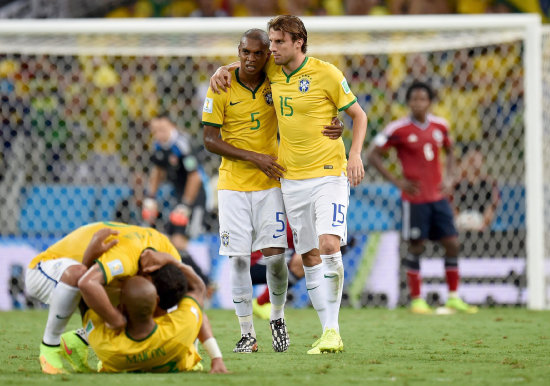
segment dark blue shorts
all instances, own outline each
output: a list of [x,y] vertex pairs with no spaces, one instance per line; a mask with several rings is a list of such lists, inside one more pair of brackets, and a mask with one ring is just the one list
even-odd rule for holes
[[452,209],[447,199],[434,202],[418,204],[403,201],[403,225],[402,227],[403,239],[408,240],[440,240],[444,238],[458,235],[457,231],[454,224],[454,217]]

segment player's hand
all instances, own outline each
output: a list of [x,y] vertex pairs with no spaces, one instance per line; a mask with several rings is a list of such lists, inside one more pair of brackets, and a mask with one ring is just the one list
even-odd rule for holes
[[[119,234],[119,232],[113,229],[109,228],[102,228],[96,232],[93,236],[84,253],[83,261],[93,262],[115,245],[119,242],[117,239],[111,237]],[[106,240],[111,238],[109,241]]]
[[283,177],[286,170],[281,165],[276,162],[277,158],[271,155],[264,154],[258,153],[254,153],[251,158],[251,162],[252,162],[270,178],[278,180]]
[[151,249],[146,249],[141,253],[140,258],[140,262],[141,268],[143,272],[148,273],[155,271],[165,265],[172,262],[176,262],[173,256],[167,253],[155,251]]
[[330,125],[324,126],[324,130],[322,130],[322,134],[328,137],[333,140],[340,138],[343,132],[344,126],[343,122],[337,117],[334,117],[332,120]]
[[210,373],[213,374],[218,373],[222,374],[226,374],[229,373],[224,363],[222,358],[218,358],[213,358],[211,362],[211,368]]
[[410,195],[415,196],[420,192],[420,188],[419,183],[418,181],[413,181],[403,178],[404,179],[400,179],[397,185],[398,188],[403,191]]
[[444,195],[448,196],[452,196],[452,195],[454,188],[454,180],[450,178],[444,178],[441,184],[441,190],[443,194]]
[[359,154],[350,154],[347,167],[347,175],[351,186],[357,186],[361,182],[364,177],[365,173],[363,163],[361,158]]
[[210,79],[210,87],[212,91],[220,95],[222,90],[227,93],[227,88],[231,87],[231,75],[225,66],[222,66],[217,69]]
[[148,197],[143,200],[142,213],[142,217],[144,221],[150,224],[152,224],[157,220],[158,216],[158,206],[156,200]]
[[181,203],[176,206],[171,212],[169,217],[170,221],[173,225],[180,226],[186,226],[189,221],[189,217],[191,213],[191,208],[185,204]]

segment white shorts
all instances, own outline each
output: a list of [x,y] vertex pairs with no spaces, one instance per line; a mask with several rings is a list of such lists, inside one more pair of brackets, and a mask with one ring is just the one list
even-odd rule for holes
[[27,269],[25,280],[26,293],[30,296],[37,299],[43,303],[49,304],[51,295],[56,286],[66,269],[73,265],[78,265],[82,263],[69,258],[59,258],[40,262],[32,269]]
[[345,245],[347,241],[347,210],[349,202],[349,184],[346,176],[327,176],[323,177],[300,180],[293,180],[281,179],[281,187],[285,207],[290,226],[293,232],[296,253],[302,254],[310,251],[315,248],[319,248],[319,235],[330,234],[339,236],[341,240],[341,245]]
[[228,256],[247,256],[253,251],[271,247],[287,248],[286,231],[286,217],[280,188],[274,188],[266,190],[246,192],[227,190],[218,190],[219,221],[220,225],[220,254]]

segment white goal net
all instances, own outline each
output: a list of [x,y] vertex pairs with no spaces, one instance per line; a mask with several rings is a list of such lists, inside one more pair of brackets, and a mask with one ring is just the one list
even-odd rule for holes
[[[189,133],[200,155],[204,175],[215,181],[219,158],[203,150],[200,112],[210,76],[219,65],[235,61],[239,37],[247,28],[266,28],[266,18],[227,19],[2,21],[0,34],[0,246],[16,242],[42,248],[78,226],[93,221],[120,219],[139,222],[139,213],[122,216],[121,205],[148,173],[151,139],[148,123],[156,114],[167,112],[183,131]],[[330,61],[342,70],[369,119],[367,143],[389,122],[406,114],[405,91],[414,79],[430,83],[437,95],[432,112],[449,120],[461,177],[452,200],[457,211],[462,247],[459,264],[462,276],[461,295],[469,302],[482,305],[527,305],[534,309],[548,308],[549,280],[548,266],[550,221],[550,155],[542,150],[550,148],[550,30],[541,31],[539,18],[531,15],[496,16],[304,18],[309,34],[308,54]],[[407,304],[407,293],[399,266],[400,199],[398,191],[368,166],[365,181],[352,191],[349,212],[349,231],[354,244],[346,253],[346,289],[350,304],[392,306]],[[429,247],[422,262],[423,292],[432,303],[441,303],[446,295],[441,249]],[[216,220],[213,214],[211,234],[203,235],[215,266]],[[488,223],[480,230],[475,213],[487,212]],[[308,300],[297,288],[294,301],[298,307]],[[396,173],[401,172],[393,155],[386,161]],[[345,131],[344,142],[349,145],[352,133]]]

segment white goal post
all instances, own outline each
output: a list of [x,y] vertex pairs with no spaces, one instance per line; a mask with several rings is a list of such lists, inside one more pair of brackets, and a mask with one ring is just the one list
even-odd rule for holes
[[[430,52],[471,47],[496,45],[501,42],[520,41],[522,47],[524,103],[523,122],[524,126],[523,149],[517,151],[524,153],[525,216],[527,267],[527,305],[529,309],[540,310],[549,308],[547,264],[549,246],[546,238],[550,233],[547,209],[549,205],[545,192],[550,185],[547,171],[550,167],[545,161],[544,145],[550,142],[542,135],[550,133],[550,121],[543,122],[543,66],[550,72],[550,30],[542,28],[540,16],[531,14],[500,15],[398,16],[370,17],[303,17],[309,35],[309,51],[313,55],[330,58],[334,55],[383,54],[423,51]],[[150,56],[207,57],[219,61],[236,55],[237,37],[249,28],[266,28],[268,18],[230,18],[208,19],[185,18],[181,19],[99,19],[2,20],[0,24],[0,56],[20,55],[127,56]],[[546,111],[550,109],[550,97],[547,90],[545,95]],[[10,221],[0,216],[0,224]],[[544,35],[547,43],[543,52]],[[377,118],[370,113],[369,120]],[[333,34],[334,40],[325,37]],[[543,64],[543,53],[547,61]]]

